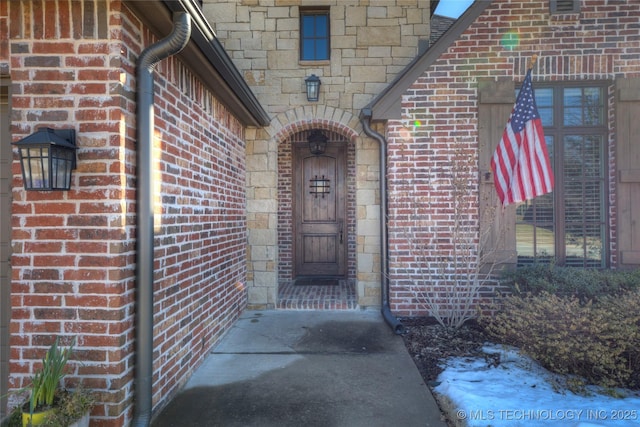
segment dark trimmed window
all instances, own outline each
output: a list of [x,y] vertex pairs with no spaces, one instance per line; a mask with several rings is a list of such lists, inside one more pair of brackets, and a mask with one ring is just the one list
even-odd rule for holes
[[591,83],[587,85],[536,85],[535,90],[536,101],[544,129],[546,143],[554,172],[554,191],[518,205],[516,217],[516,240],[519,265],[537,262],[553,262],[559,265],[592,268],[602,268],[607,266],[607,194],[606,177],[608,132],[607,127],[607,95],[606,84]]
[[321,9],[313,8],[315,9],[301,9],[300,14],[300,61],[312,61],[329,60],[330,45],[329,22],[329,10],[325,8]]

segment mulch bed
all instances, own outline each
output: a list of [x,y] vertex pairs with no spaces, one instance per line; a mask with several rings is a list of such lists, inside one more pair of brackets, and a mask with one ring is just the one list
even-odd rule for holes
[[487,355],[481,351],[482,345],[489,341],[480,328],[472,322],[468,322],[459,329],[445,328],[433,320],[424,318],[404,318],[401,323],[405,326],[406,332],[403,336],[404,342],[407,349],[427,385],[434,388],[438,376],[443,370],[442,364],[450,357],[486,357]]
[[[488,363],[493,364],[498,364],[500,360],[494,360],[492,356],[482,352],[482,346],[489,341],[478,325],[472,322],[467,322],[460,329],[446,328],[437,323],[433,319],[421,318],[405,318],[400,319],[406,331],[402,336],[406,347],[425,383],[432,389],[439,384],[437,380],[438,375],[444,370],[443,366],[446,360],[453,357],[492,358]],[[434,395],[441,410],[443,419],[448,426],[455,427],[460,424],[455,420],[454,412],[455,408],[451,407],[447,400],[442,400],[439,395]]]

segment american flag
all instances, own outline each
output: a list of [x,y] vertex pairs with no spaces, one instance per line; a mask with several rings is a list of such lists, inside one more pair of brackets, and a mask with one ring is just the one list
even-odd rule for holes
[[499,197],[503,206],[531,199],[537,196],[551,192],[553,188],[553,176],[545,141],[541,120],[536,106],[531,79],[531,69],[529,69],[517,98],[515,105],[504,131],[502,138],[491,159],[491,166],[494,176],[494,183]]

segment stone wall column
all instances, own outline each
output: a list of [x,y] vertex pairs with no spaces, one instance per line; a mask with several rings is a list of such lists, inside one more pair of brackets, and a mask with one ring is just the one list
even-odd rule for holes
[[380,247],[380,199],[379,182],[380,172],[378,143],[370,138],[358,139],[356,154],[356,169],[357,177],[356,194],[357,216],[357,286],[358,304],[363,307],[380,305],[380,276],[381,272]]
[[248,292],[248,306],[253,309],[264,308],[274,308],[277,302],[277,270],[278,252],[277,219],[277,141],[268,137],[267,132],[250,128],[247,132],[247,147],[246,151],[247,171],[247,246],[248,270],[247,282]]

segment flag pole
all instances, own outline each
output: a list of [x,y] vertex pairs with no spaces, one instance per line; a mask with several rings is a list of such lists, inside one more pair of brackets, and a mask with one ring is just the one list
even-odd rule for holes
[[537,60],[538,56],[537,54],[533,54],[533,55],[530,61],[528,68],[528,70],[532,70]]

